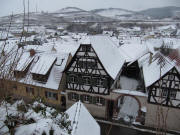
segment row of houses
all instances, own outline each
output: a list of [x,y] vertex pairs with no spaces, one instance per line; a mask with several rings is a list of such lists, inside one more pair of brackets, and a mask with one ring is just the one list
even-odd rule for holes
[[[139,49],[142,47],[131,46],[127,47],[121,46],[120,50],[108,36],[90,36],[82,40],[79,47],[74,55],[60,53],[53,50],[49,52],[39,53],[32,49],[30,51],[24,52],[14,71],[14,76],[15,80],[11,87],[12,93],[20,97],[29,98],[41,97],[48,103],[64,108],[69,108],[73,104],[79,100],[84,103],[92,115],[98,118],[109,119],[117,119],[123,107],[126,109],[128,108],[124,105],[122,105],[130,99],[123,97],[128,97],[132,98],[134,102],[137,102],[136,107],[129,108],[129,112],[136,111],[132,114],[127,115],[133,115],[135,121],[152,127],[156,126],[156,107],[161,104],[166,109],[170,108],[167,120],[167,128],[173,130],[179,130],[179,126],[180,124],[178,118],[180,118],[179,114],[180,104],[180,78],[179,55],[177,50],[175,55],[166,56],[159,52],[155,52],[154,55],[147,49]],[[133,88],[129,87],[134,79],[139,83]],[[122,76],[129,79],[123,82]]]

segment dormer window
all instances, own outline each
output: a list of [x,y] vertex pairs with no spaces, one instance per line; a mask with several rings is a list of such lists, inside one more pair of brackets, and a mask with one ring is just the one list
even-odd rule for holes
[[33,60],[34,60],[34,56],[31,56],[29,52],[27,53],[25,53],[21,56],[19,61],[18,62],[16,67],[14,71],[14,76],[18,78],[20,77],[24,77],[28,71],[30,67]]
[[36,63],[32,69],[31,72],[34,80],[38,81],[42,83],[46,83],[48,79],[50,73],[53,66],[56,61],[57,58],[53,56],[49,55],[44,55],[40,57],[40,58]]

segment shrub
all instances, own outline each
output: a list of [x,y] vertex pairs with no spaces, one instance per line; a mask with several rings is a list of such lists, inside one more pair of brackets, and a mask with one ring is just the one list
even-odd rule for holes
[[27,108],[26,105],[21,104],[17,106],[17,109],[18,111],[26,113],[27,112]]
[[43,110],[45,109],[40,105],[35,106],[37,107],[33,107],[33,110],[37,113],[38,113]]

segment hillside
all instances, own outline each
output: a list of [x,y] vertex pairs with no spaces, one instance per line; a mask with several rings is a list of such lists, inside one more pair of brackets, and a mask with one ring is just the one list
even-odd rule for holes
[[136,12],[132,11],[119,8],[108,8],[106,9],[97,9],[91,10],[91,12],[99,15],[113,18],[117,19],[118,16],[127,15],[133,14]]
[[156,8],[152,8],[145,10],[141,11],[138,13],[143,14],[149,16],[156,19],[171,18],[175,16],[177,12],[180,12],[180,7],[177,7],[171,6],[169,7]]

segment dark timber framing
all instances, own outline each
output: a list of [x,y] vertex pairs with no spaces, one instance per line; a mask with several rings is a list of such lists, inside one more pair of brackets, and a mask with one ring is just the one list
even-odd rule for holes
[[177,71],[175,67],[174,67],[167,73],[163,76],[157,81],[150,86],[148,88],[149,93],[148,96],[148,102],[153,104],[157,104],[161,105],[175,108],[179,108],[180,110],[180,75],[178,71]]
[[67,76],[67,80],[66,87],[67,89],[76,91],[92,93],[105,95],[109,95],[110,91],[109,91],[112,84],[114,80],[112,78],[107,72],[104,67],[100,60],[99,60],[98,56],[95,51],[91,45],[92,44],[85,44],[87,45],[81,44],[77,51],[76,52],[70,63],[65,70],[65,72]]

